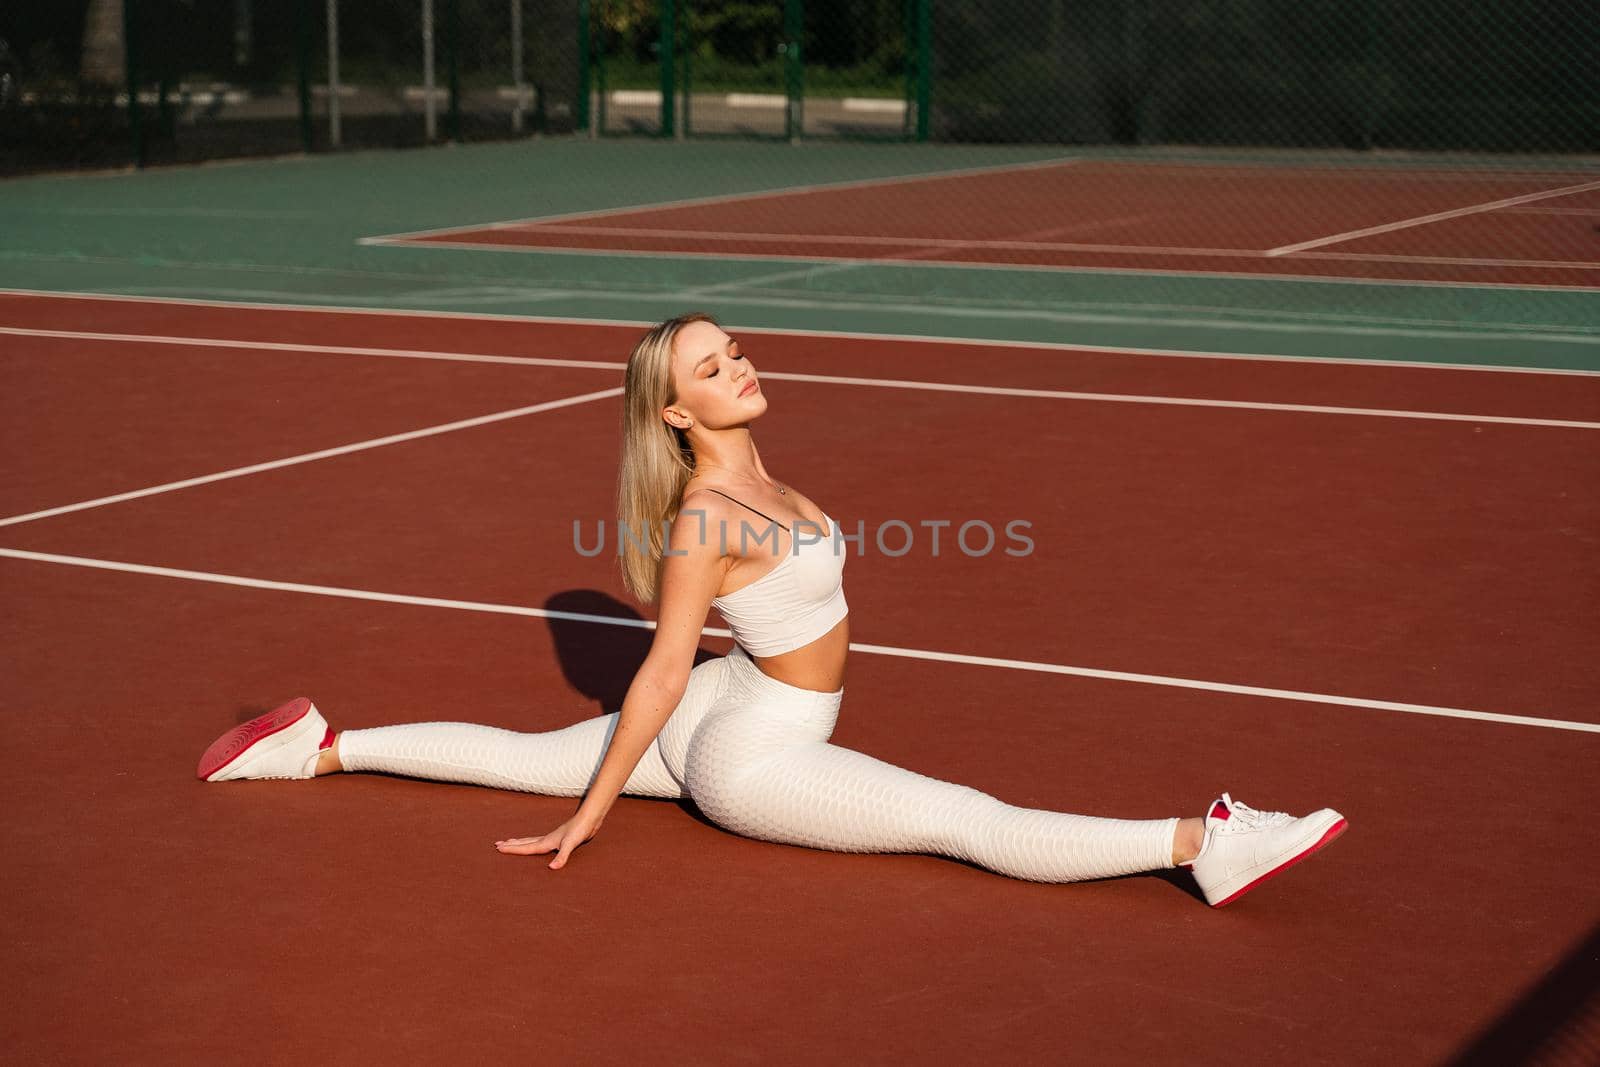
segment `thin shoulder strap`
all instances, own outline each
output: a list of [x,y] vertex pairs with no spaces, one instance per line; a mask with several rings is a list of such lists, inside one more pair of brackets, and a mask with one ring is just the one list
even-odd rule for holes
[[[732,497],[727,494],[708,486],[709,491],[715,492],[733,501],[763,517],[768,519],[773,522],[777,523],[778,521],[762,513],[746,504]],[[788,527],[781,523],[777,524],[788,533]]]

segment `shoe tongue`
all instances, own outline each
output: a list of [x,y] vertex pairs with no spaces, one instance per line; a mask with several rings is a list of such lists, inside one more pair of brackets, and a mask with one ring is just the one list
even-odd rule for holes
[[1212,808],[1208,814],[1208,818],[1226,822],[1231,816],[1231,812],[1223,800],[1219,799],[1214,802]]

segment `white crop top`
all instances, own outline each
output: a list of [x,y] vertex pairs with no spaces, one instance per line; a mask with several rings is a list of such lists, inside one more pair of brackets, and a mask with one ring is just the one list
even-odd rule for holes
[[[846,552],[837,537],[838,523],[824,511],[830,530],[819,535],[812,524],[803,527],[799,537],[790,531],[789,545],[776,567],[753,582],[725,596],[711,600],[727,622],[736,642],[754,656],[772,656],[800,648],[830,631],[849,612],[841,584]],[[763,548],[772,542],[761,541]]]

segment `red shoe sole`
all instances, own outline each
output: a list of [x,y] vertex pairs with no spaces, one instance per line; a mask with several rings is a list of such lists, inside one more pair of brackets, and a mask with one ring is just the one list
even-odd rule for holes
[[1221,907],[1237,899],[1247,892],[1308,858],[1332,842],[1348,828],[1348,821],[1342,817],[1316,842],[1308,848],[1249,883],[1222,900],[1215,903],[1212,907]]
[[214,741],[201,757],[197,769],[198,779],[206,780],[232,762],[258,741],[286,729],[302,719],[311,710],[312,704],[309,698],[301,697],[290,701],[229,731]]

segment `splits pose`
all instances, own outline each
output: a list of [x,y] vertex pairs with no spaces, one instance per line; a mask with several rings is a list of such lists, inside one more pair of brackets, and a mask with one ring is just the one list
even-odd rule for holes
[[[708,315],[686,315],[655,327],[635,346],[626,369],[618,532],[624,583],[643,602],[659,601],[659,616],[650,650],[619,710],[548,732],[525,733],[470,723],[424,722],[334,732],[310,700],[300,697],[223,735],[205,752],[196,771],[201,779],[306,778],[341,771],[372,771],[583,799],[570,819],[548,834],[494,843],[506,855],[556,854],[548,866],[557,870],[598,830],[619,795],[690,799],[716,825],[753,838],[838,851],[928,853],[964,859],[1011,878],[1063,883],[1183,866],[1191,871],[1209,904],[1219,907],[1327,845],[1347,827],[1341,814],[1326,807],[1301,818],[1254,809],[1222,793],[1201,817],[1127,820],[1014,807],[972,787],[932,778],[829,743],[841,706],[849,630],[842,578],[845,557],[837,521],[796,491],[767,477],[749,427],[769,406],[748,357]],[[737,641],[730,654],[692,666],[708,610],[715,605]]]

